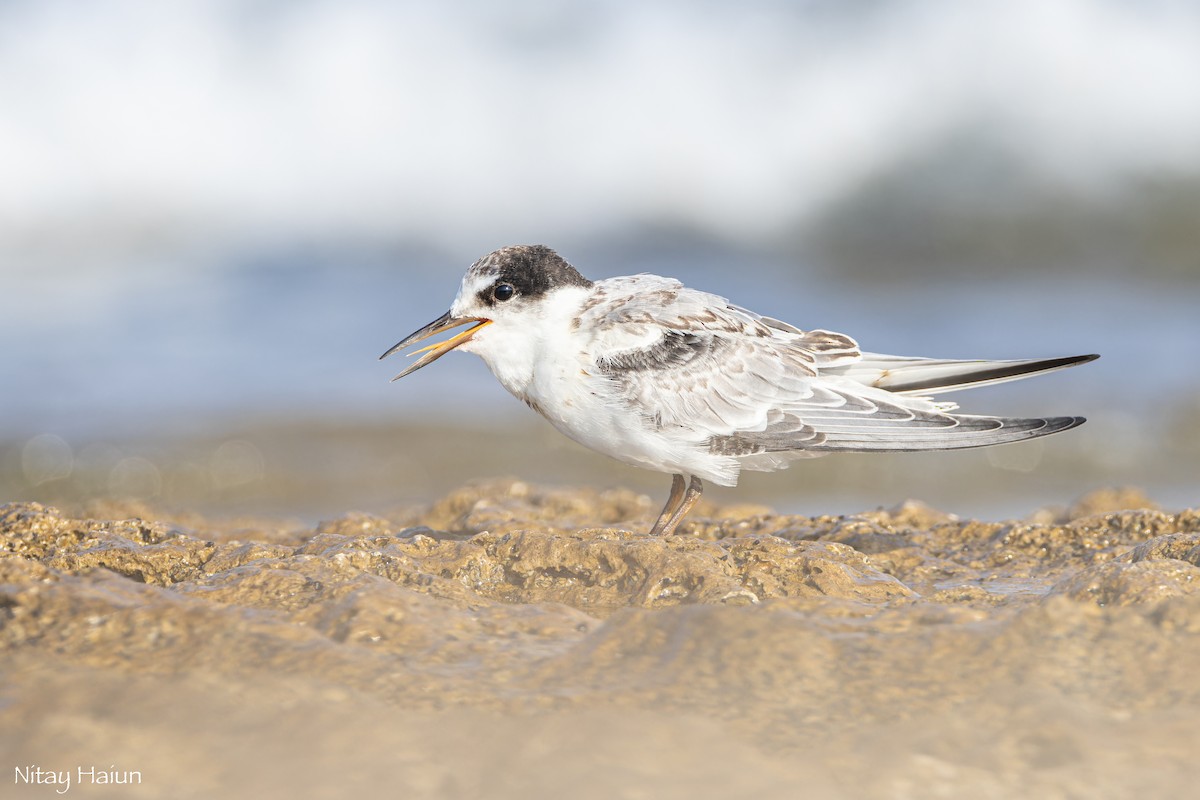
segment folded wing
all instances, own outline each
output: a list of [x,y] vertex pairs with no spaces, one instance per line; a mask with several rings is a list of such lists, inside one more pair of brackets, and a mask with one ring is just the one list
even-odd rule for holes
[[608,281],[597,302],[586,310],[588,329],[594,329],[594,365],[614,400],[645,411],[644,424],[659,429],[670,428],[716,455],[735,457],[749,469],[777,469],[791,459],[829,452],[919,451],[978,447],[1039,437],[1076,427],[1084,421],[1081,417],[1008,418],[950,413],[953,404],[935,402],[930,395],[1002,382],[1091,361],[1095,356],[996,362],[908,358],[862,353],[850,337],[826,331],[804,331],[730,304],[722,298],[682,287],[678,282],[651,276],[635,276]]

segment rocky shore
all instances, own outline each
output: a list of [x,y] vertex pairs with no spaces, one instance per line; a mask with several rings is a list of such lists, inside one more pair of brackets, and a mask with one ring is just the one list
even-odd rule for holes
[[109,503],[72,514],[32,502],[0,507],[0,745],[17,797],[50,796],[55,787],[22,782],[20,769],[138,771],[139,785],[76,785],[73,793],[90,797],[246,797],[283,792],[307,798],[382,793],[406,797],[1112,797],[1176,795],[1196,785],[1200,724],[1200,510],[1162,511],[1134,492],[1101,492],[1017,522],[964,521],[917,504],[847,516],[787,517],[760,507],[700,507],[678,536],[652,539],[645,533],[658,508],[650,498],[628,491],[547,490],[506,480],[462,488],[431,505],[378,516],[350,513],[312,528],[268,519],[216,520]]

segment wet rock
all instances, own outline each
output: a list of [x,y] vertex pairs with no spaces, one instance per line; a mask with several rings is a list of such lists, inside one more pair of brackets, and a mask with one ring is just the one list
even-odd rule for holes
[[710,542],[684,536],[663,538],[609,529],[584,530],[569,534],[522,531],[500,534],[484,533],[465,539],[424,536],[393,540],[317,537],[304,550],[324,558],[339,557],[351,559],[356,567],[407,585],[429,586],[450,581],[483,597],[509,603],[561,603],[595,613],[604,613],[626,605],[653,607],[683,603],[752,602],[770,597],[831,595],[876,602],[909,596],[913,593],[893,578],[874,569],[859,552],[834,544],[795,544],[771,537]]
[[317,525],[317,532],[322,534],[355,535],[371,535],[376,536],[389,535],[395,532],[394,524],[383,518],[368,514],[353,512],[333,520],[323,521]]
[[1139,545],[1117,560],[1133,562],[1164,559],[1176,559],[1200,567],[1200,534],[1192,533],[1179,533],[1159,536]]
[[1059,595],[1104,606],[1156,603],[1166,599],[1200,593],[1200,533],[1178,533],[1158,536],[1135,547],[1109,563],[1089,567],[1057,583],[1050,592],[1051,597]]
[[1108,563],[1090,567],[1057,583],[1050,592],[1051,596],[1062,596],[1103,606],[1116,606],[1150,604],[1169,598],[1200,593],[1200,567],[1173,559],[1140,561],[1133,563]]
[[[380,759],[389,765],[368,788],[376,794],[400,784],[422,797],[518,780],[528,796],[587,783],[588,764],[651,771],[661,763],[705,779],[683,796],[790,796],[814,774],[848,796],[919,795],[932,786],[948,796],[1086,796],[1086,786],[1151,787],[1166,797],[1191,787],[1200,716],[1200,513],[1110,509],[1058,522],[961,520],[915,504],[851,515],[808,517],[706,507],[672,538],[646,535],[657,505],[636,493],[547,490],[510,480],[464,488],[431,505],[380,516],[350,513],[310,528],[261,520],[216,521],[123,507],[111,518],[83,518],[31,503],[0,507],[0,690],[0,747],[26,763],[90,760],[111,752],[160,775],[208,775],[211,784],[153,789],[161,796],[214,796],[227,789],[206,765],[219,762],[257,788],[263,758],[290,766],[270,773],[277,785],[318,781],[306,768],[365,776]],[[718,783],[743,769],[774,777]]]
[[835,542],[846,545],[861,553],[872,555],[887,553],[902,548],[915,546],[908,527],[898,528],[891,525],[885,525],[865,517],[855,517],[844,519],[820,537],[822,541]]
[[421,523],[435,529],[453,532],[477,533],[481,532],[504,533],[531,527],[556,530],[636,522],[632,527],[648,530],[652,517],[658,510],[647,496],[624,490],[607,491],[544,489],[513,480],[473,484],[451,493],[433,505],[421,518]]
[[15,503],[0,507],[0,551],[29,558],[41,559],[56,553],[77,552],[105,542],[116,543],[125,542],[133,546],[162,543],[176,534],[165,524],[133,519],[109,521],[67,519],[58,509],[35,503]]
[[1135,487],[1121,487],[1099,489],[1088,493],[1075,500],[1067,509],[1060,522],[1064,522],[1099,515],[1131,510],[1159,510],[1159,506],[1148,497],[1142,490]]

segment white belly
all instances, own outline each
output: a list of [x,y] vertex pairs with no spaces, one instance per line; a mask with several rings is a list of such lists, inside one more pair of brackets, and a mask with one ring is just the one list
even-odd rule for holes
[[655,409],[635,410],[613,397],[603,377],[590,374],[576,362],[569,368],[555,368],[552,362],[544,362],[534,371],[534,379],[520,392],[512,392],[541,414],[562,433],[580,444],[625,463],[661,472],[694,475],[722,486],[736,485],[740,464],[733,458],[713,455],[708,449],[706,433],[684,429],[656,429],[647,419]]

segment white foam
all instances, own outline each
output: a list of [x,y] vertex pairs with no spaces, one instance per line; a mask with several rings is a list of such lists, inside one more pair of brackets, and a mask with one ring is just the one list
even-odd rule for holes
[[328,1],[266,4],[100,0],[84,4],[48,1],[0,6],[0,241],[96,251],[181,238],[193,244],[302,234],[421,239],[473,252],[511,241],[559,239],[644,222],[681,222],[735,238],[775,234],[819,211],[869,176],[961,129],[982,129],[1048,179],[1110,186],[1131,174],[1200,170],[1200,12],[1194,3],[1100,3],[1083,0],[987,0],[966,4],[897,1],[841,7],[835,3],[581,3],[561,7],[543,2],[426,4]]

